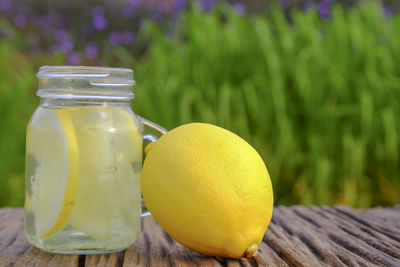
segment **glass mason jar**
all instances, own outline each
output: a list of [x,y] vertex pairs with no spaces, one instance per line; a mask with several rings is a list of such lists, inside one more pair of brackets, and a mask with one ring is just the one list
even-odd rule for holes
[[25,232],[30,244],[46,251],[61,253],[80,253],[84,254],[113,252],[122,250],[135,242],[139,235],[141,226],[141,198],[140,181],[142,161],[142,138],[156,141],[156,136],[150,134],[142,136],[143,128],[147,126],[161,133],[166,133],[164,129],[134,114],[130,107],[130,101],[134,96],[132,89],[134,83],[132,70],[119,68],[55,66],[42,66],[38,72],[39,86],[37,94],[41,99],[40,105],[33,114],[27,128],[26,149]]

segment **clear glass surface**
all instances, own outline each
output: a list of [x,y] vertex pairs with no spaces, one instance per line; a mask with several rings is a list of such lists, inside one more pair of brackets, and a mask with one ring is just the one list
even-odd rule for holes
[[135,242],[140,233],[141,196],[140,179],[142,160],[142,125],[130,108],[129,103],[95,102],[72,100],[47,100],[43,101],[33,115],[27,128],[26,159],[25,233],[30,243],[43,250],[60,253],[77,253],[84,254],[112,252],[122,250]]

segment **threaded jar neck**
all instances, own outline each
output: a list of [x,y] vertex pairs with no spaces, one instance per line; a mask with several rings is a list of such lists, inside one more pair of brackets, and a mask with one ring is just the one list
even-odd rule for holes
[[122,68],[96,67],[88,66],[41,66],[37,75],[39,82],[39,87],[37,94],[40,98],[55,99],[66,99],[89,100],[101,100],[128,101],[134,98],[134,94],[132,90],[135,83],[133,79],[133,73],[132,69]]

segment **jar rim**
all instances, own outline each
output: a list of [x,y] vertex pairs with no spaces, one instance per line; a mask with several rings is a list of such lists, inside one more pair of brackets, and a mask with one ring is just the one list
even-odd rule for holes
[[113,74],[126,75],[126,78],[133,78],[133,70],[126,68],[103,67],[101,66],[79,66],[57,65],[46,65],[40,67],[36,77],[40,78],[44,78],[69,77],[69,78],[74,77],[80,78],[89,77],[87,78],[96,77],[105,77],[109,76]]
[[135,84],[133,77],[133,70],[126,68],[103,67],[97,66],[69,66],[65,65],[57,66],[47,66],[40,67],[36,75],[39,80],[39,89],[37,92],[37,96],[48,98],[70,98],[83,99],[81,98],[93,99],[128,100],[134,97],[132,88]]

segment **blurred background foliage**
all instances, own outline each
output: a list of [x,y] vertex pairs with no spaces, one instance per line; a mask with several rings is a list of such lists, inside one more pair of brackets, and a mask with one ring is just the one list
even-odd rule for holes
[[37,83],[35,73],[40,65],[68,64],[95,65],[134,68],[137,82],[135,89],[136,99],[131,103],[135,112],[170,129],[182,124],[195,121],[213,123],[239,134],[259,151],[267,165],[273,182],[276,204],[346,204],[359,207],[400,204],[400,18],[398,1],[369,2],[349,1],[281,1],[271,3],[259,0],[245,2],[208,0],[190,2],[183,0],[106,0],[100,1],[0,0],[0,206],[22,206],[24,193],[25,128],[39,100],[35,95]]

